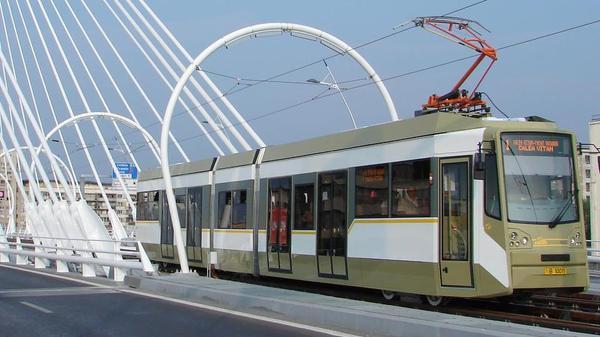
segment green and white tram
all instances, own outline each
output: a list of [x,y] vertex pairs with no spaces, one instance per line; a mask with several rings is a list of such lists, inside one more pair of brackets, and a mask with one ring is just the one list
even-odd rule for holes
[[[543,289],[571,292],[581,291],[589,285],[583,220],[574,134],[560,129],[552,122],[538,118],[510,120],[445,113],[436,113],[364,128],[289,144],[275,146],[171,167],[179,215],[190,267],[207,268],[210,251],[217,255],[216,270],[379,289],[386,291],[427,295],[432,304],[442,297],[491,297],[509,295],[516,291]],[[178,263],[160,169],[144,171],[140,176],[136,232],[153,261],[174,265]]]

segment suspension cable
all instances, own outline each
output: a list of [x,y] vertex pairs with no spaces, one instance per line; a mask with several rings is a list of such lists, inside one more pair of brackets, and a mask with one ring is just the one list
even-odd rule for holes
[[[146,103],[152,111],[160,123],[162,123],[162,118],[155,106],[149,98],[145,91],[131,71],[129,67],[106,33],[103,27],[99,23],[94,15],[85,2],[85,0],[81,0],[82,4],[94,23],[124,69],[144,99]],[[172,141],[183,158],[186,162],[190,162],[189,158],[171,131],[169,136]],[[70,2],[65,2],[73,15],[76,16],[69,3]]]
[[[121,12],[126,18],[128,21],[134,28],[160,62],[175,81],[179,80],[179,75],[174,70],[156,48],[147,36],[129,14],[118,0],[115,0],[115,3]],[[224,127],[217,125],[213,119],[203,107],[202,109],[198,109],[202,115],[216,134],[232,153],[237,153],[238,151],[223,131]],[[195,104],[201,104],[188,88],[185,88],[185,92],[188,98]],[[104,0],[104,1],[109,7],[108,1]]]

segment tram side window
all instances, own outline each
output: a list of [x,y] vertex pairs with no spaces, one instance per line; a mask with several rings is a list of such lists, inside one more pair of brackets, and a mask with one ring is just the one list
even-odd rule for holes
[[137,216],[136,214],[137,220],[145,221],[152,220],[158,220],[158,214],[159,206],[158,202],[159,198],[159,193],[156,191],[152,191],[150,192],[141,192],[137,194]]
[[186,228],[186,222],[187,218],[186,213],[186,205],[187,189],[183,188],[184,189],[177,189],[174,191],[175,195],[177,212],[178,212],[178,216],[180,223],[180,228]]
[[485,210],[487,215],[494,218],[499,219],[501,218],[500,208],[499,191],[498,185],[499,186],[497,165],[496,156],[495,154],[486,154],[485,159]]
[[388,168],[387,164],[370,166],[356,168],[355,213],[356,217],[387,217],[389,214],[388,207],[389,201]]
[[241,229],[245,229],[247,221],[246,217],[247,213],[247,190],[237,190],[235,191],[225,191],[219,192],[218,199],[218,205],[219,217],[218,228],[228,229],[226,228]]
[[299,184],[295,186],[294,225],[294,230],[314,230],[314,184]]
[[431,172],[429,159],[419,160],[396,163],[392,164],[392,216],[402,217],[419,216],[430,216],[430,200],[431,184],[430,180]]
[[188,219],[187,246],[200,246],[201,242],[202,222],[202,188],[190,188],[188,195],[188,204],[187,209]]
[[148,192],[141,192],[137,193],[136,214],[136,219],[139,220],[147,220],[148,198]]
[[147,217],[146,220],[158,220],[159,218],[159,207],[160,209],[159,198],[159,191],[151,191],[153,192],[148,192],[148,207],[146,213]]

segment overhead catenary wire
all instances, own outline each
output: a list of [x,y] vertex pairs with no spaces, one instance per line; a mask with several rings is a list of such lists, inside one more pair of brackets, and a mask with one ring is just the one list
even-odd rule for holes
[[[85,72],[89,78],[91,83],[101,102],[103,106],[105,111],[110,112],[108,104],[104,98],[104,96],[98,86],[94,77],[91,73],[87,64],[80,52],[79,48],[73,39],[72,36],[63,19],[62,16],[54,4],[54,0],[50,0],[50,4],[51,4],[56,14],[58,19],[66,34],[69,41],[81,63]],[[117,133],[121,139],[125,144],[126,150],[129,150],[128,146],[119,126],[115,121],[111,121]],[[140,167],[134,155],[130,153],[130,158],[136,167]],[[93,44],[91,44],[92,51],[96,51],[95,55],[98,56],[97,52]],[[126,196],[130,194],[127,192],[126,187],[124,187]],[[86,109],[90,110],[86,102]],[[116,173],[117,177],[121,175]],[[110,159],[114,160],[111,155]],[[110,72],[108,72],[109,78],[110,76]],[[105,71],[107,69],[104,67]]]
[[[210,96],[194,77],[189,82],[203,98],[205,101],[209,102],[209,106],[215,113],[218,120],[224,127],[229,129],[234,137],[245,150],[251,150],[252,148],[246,140],[223,112],[216,103],[212,101]],[[159,42],[159,44],[176,64],[180,71],[184,72],[186,67],[183,63],[171,49],[160,35],[148,21],[131,0],[125,0],[138,18],[155,39]],[[235,108],[231,111],[234,116],[238,118],[239,125],[243,127],[252,137],[258,145],[259,147],[265,145],[252,128],[248,125]],[[184,55],[188,56],[188,61],[190,62],[194,61],[184,48]]]
[[[121,12],[146,44],[164,67],[172,78],[176,81],[178,80],[180,75],[175,71],[156,47],[146,34],[132,17],[119,0],[115,0],[115,3]],[[198,110],[202,115],[202,116],[218,137],[225,145],[231,153],[238,153],[237,149],[224,132],[223,127],[218,125],[206,110],[202,106]],[[187,97],[191,100],[194,105],[199,105],[200,103],[193,93],[186,87],[184,91]],[[190,114],[190,116],[201,130],[204,130],[202,124],[195,115]],[[104,1],[108,6],[108,2],[104,0]]]
[[[134,75],[120,53],[114,45],[104,29],[86,3],[85,0],[81,0],[82,5],[107,43],[121,65],[136,88],[142,96],[145,102],[159,122],[162,123],[162,117],[153,103],[148,96],[145,90]],[[169,136],[171,140],[180,154],[186,162],[191,161],[184,150],[179,144],[172,132],[170,132]],[[68,2],[66,2],[67,6],[71,7]]]
[[[542,35],[510,44],[498,48],[496,50],[507,49],[522,45],[546,38],[577,29],[583,28],[595,24],[600,23],[600,19],[598,19],[550,33]],[[381,79],[381,81],[389,81],[427,71],[463,61],[476,57],[477,54],[459,58],[458,58],[433,65],[416,69],[414,70],[387,77]],[[330,96],[337,95],[337,92],[334,92],[319,96],[313,96],[309,98],[292,104],[257,116],[246,121],[253,121],[265,118],[269,116],[289,110]],[[370,82],[368,83],[362,84],[346,88],[344,91],[346,92],[373,85],[376,83]],[[195,135],[189,137],[180,139],[181,143],[189,140],[201,137],[204,135]],[[183,112],[177,112],[180,114]]]
[[[78,17],[67,0],[65,3],[82,33],[100,64],[102,68],[125,107],[134,121],[139,124],[139,121],[121,90],[106,65],[103,59],[100,55],[85,29],[82,25]],[[131,157],[134,161],[136,167],[140,167],[132,153],[127,142],[125,140],[123,135],[114,120],[113,123],[119,132],[119,136],[122,140],[128,154],[131,154]],[[101,94],[101,100],[107,111],[110,110]],[[158,161],[159,159],[158,154],[154,148],[151,148],[153,154]],[[52,5],[58,15],[60,15],[54,3],[54,0],[51,0]]]
[[[169,89],[172,91],[174,87],[165,76],[163,73],[141,45],[136,38],[125,24],[107,1],[104,1],[109,10],[116,19],[127,34],[149,63]],[[216,142],[212,136],[195,116],[187,103],[180,98],[179,101],[183,105],[186,112],[192,119],[195,123],[207,137],[210,143],[220,156],[224,154],[224,153],[220,146]],[[160,117],[159,121],[148,124],[142,127],[148,128],[150,126],[164,123]]]
[[[272,83],[275,79],[298,71],[342,55],[343,55],[352,50],[356,50],[397,35],[415,28],[414,26],[412,26],[392,32],[368,41],[351,48],[343,54],[335,53],[300,66],[298,66],[263,79],[258,80],[254,83],[247,84],[242,88],[228,92],[227,95],[228,96],[244,91],[256,86],[266,83]],[[488,1],[489,0],[481,0],[476,2],[451,11],[444,14],[442,16],[449,15],[475,6]],[[201,107],[208,105],[210,103],[222,98],[219,95],[199,105]],[[189,113],[187,108],[178,112],[174,113],[173,118],[180,116],[184,113]],[[342,84],[360,81],[364,80],[362,78],[345,81],[341,81],[337,84]],[[146,124],[145,127],[150,127],[159,123],[155,122],[154,123]],[[381,81],[372,81],[367,84],[372,85],[379,83]],[[234,75],[230,77],[237,79]],[[198,105],[192,107],[194,110]],[[472,55],[464,59],[473,57]],[[200,69],[201,73],[204,69]]]
[[[201,72],[200,75],[205,82],[218,97],[221,97],[221,101],[229,110],[246,131],[253,139],[259,147],[267,146],[262,139],[246,121],[233,105],[208,76]],[[170,39],[189,62],[193,62],[193,58],[185,48],[181,44],[179,41],[166,26],[162,21],[146,3],[144,0],[140,0],[140,3],[167,36]],[[135,5],[129,0],[128,0],[129,4],[135,9]],[[150,30],[154,33],[154,28]],[[210,99],[208,96],[206,99]]]

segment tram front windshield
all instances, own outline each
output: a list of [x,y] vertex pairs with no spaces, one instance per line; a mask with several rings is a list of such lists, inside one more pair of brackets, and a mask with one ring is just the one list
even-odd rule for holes
[[508,216],[509,221],[514,222],[540,224],[546,224],[552,227],[558,224],[577,221],[578,215],[576,197],[571,141],[569,136],[565,135],[538,133],[503,133],[501,136],[504,165],[505,182]]

